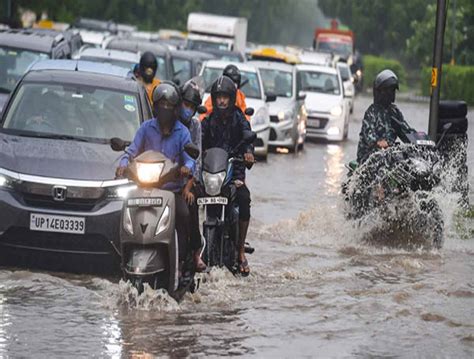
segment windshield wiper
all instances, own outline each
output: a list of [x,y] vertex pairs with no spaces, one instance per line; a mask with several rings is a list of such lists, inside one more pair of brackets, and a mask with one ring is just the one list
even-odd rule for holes
[[90,141],[84,138],[72,136],[70,135],[54,134],[40,133],[35,133],[31,135],[23,133],[18,135],[20,136],[25,137],[34,137],[52,139],[67,140],[71,140],[83,142],[90,142]]

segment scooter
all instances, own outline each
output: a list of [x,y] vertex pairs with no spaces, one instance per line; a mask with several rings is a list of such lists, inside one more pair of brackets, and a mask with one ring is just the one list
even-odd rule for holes
[[[239,217],[238,206],[236,202],[236,185],[232,179],[234,164],[238,162],[244,162],[243,158],[235,156],[241,146],[252,144],[256,139],[256,134],[250,131],[244,135],[241,142],[229,153],[220,148],[212,148],[207,150],[203,156],[201,180],[197,185],[197,203],[200,208],[200,221],[205,244],[203,249],[202,258],[208,267],[225,267],[235,274],[238,270]],[[254,252],[254,248],[246,244],[246,252],[250,254]],[[251,168],[253,163],[246,167]]]
[[[155,151],[147,151],[130,161],[124,176],[136,184],[136,188],[131,190],[123,204],[120,234],[121,264],[124,279],[130,281],[140,294],[144,290],[145,282],[153,289],[166,289],[171,296],[179,300],[187,290],[192,290],[194,285],[194,272],[187,278],[179,278],[179,250],[177,234],[175,226],[175,193],[162,189],[165,184],[176,180],[179,175],[179,165],[166,157],[162,153]],[[199,155],[199,150],[194,144],[187,144],[183,150],[195,160]],[[112,148],[117,151],[123,151],[128,144],[123,141],[114,137],[111,141]]]

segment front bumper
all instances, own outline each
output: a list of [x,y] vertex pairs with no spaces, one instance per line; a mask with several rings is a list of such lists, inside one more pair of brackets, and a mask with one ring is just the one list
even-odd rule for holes
[[335,116],[325,113],[313,113],[308,115],[308,118],[306,130],[306,136],[309,138],[316,138],[325,139],[330,141],[334,141],[341,140],[343,136],[344,132],[345,122],[344,117],[344,113],[339,116]]
[[266,156],[268,152],[269,139],[270,135],[270,128],[269,126],[265,126],[261,128],[256,128],[255,131],[257,135],[257,142],[255,146],[255,154],[258,156]]
[[272,122],[270,126],[270,133],[269,144],[270,146],[293,147],[295,144],[295,140],[296,136],[295,131],[295,120],[288,120],[290,121],[278,122]]
[[[68,271],[84,273],[95,273],[99,272],[114,273],[118,272],[120,268],[120,260],[118,252],[119,240],[120,220],[123,202],[119,200],[103,200],[98,208],[92,211],[59,210],[51,208],[44,208],[27,205],[16,192],[8,190],[0,190],[0,240],[0,255],[2,263],[8,265],[26,265],[51,270]],[[30,213],[36,213],[69,216],[85,217],[85,234],[54,233],[30,230]]]

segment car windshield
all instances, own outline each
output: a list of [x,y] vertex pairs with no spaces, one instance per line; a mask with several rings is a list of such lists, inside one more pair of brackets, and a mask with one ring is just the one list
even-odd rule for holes
[[[260,86],[258,79],[257,73],[253,72],[241,71],[241,89],[244,94],[247,98],[255,98],[262,99]],[[222,75],[224,69],[220,68],[216,68],[206,67],[203,72],[203,76],[206,87],[206,92],[210,92],[210,89],[212,85],[217,78]]]
[[64,85],[45,83],[24,83],[20,87],[6,116],[2,128],[20,135],[30,136],[51,137],[60,136],[85,139],[99,142],[103,142],[110,138],[117,137],[127,140],[132,140],[134,135],[140,124],[141,117],[138,98],[135,94],[107,89],[96,88],[88,86],[68,84]]
[[298,88],[303,91],[339,95],[340,91],[339,81],[337,75],[328,73],[313,71],[299,71],[297,76],[298,82]]
[[17,82],[26,71],[31,64],[39,60],[49,59],[49,55],[45,53],[6,47],[0,47],[0,93],[8,93],[12,91]]
[[179,80],[179,84],[183,84],[192,77],[191,61],[190,60],[177,58],[173,58],[172,61],[174,72],[174,79],[175,79]]
[[336,42],[324,41],[320,41],[317,46],[317,51],[329,53],[334,53],[340,55],[346,56],[351,54],[352,52],[352,45],[349,43]]
[[136,63],[128,61],[126,61],[110,58],[106,58],[90,56],[81,56],[81,60],[96,62],[101,63],[106,63],[121,67],[128,70],[132,70]]
[[168,79],[168,77],[166,69],[166,62],[164,57],[157,56],[156,58],[158,66],[156,77],[162,81]]
[[268,69],[260,69],[261,74],[265,93],[271,93],[276,95],[276,96],[289,98],[293,96],[293,74],[290,72],[278,70]]
[[228,44],[226,43],[213,42],[200,40],[188,40],[187,47],[187,49],[200,51],[201,50],[228,50],[229,48]]

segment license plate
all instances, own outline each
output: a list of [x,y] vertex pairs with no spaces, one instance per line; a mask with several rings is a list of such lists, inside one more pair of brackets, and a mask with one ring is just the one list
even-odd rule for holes
[[161,207],[163,204],[163,198],[159,197],[151,197],[149,198],[134,198],[128,199],[127,203],[128,207]]
[[307,121],[307,125],[310,127],[315,127],[319,128],[321,124],[320,120],[314,119],[308,119]]
[[418,145],[425,146],[435,146],[435,142],[431,140],[416,140],[416,144]]
[[203,198],[198,198],[197,203],[199,206],[206,205],[218,204],[223,205],[227,205],[228,203],[228,199],[224,197],[205,197]]
[[30,230],[34,231],[55,232],[66,233],[81,234],[85,234],[85,218],[83,217],[62,216],[31,213],[30,216]]

